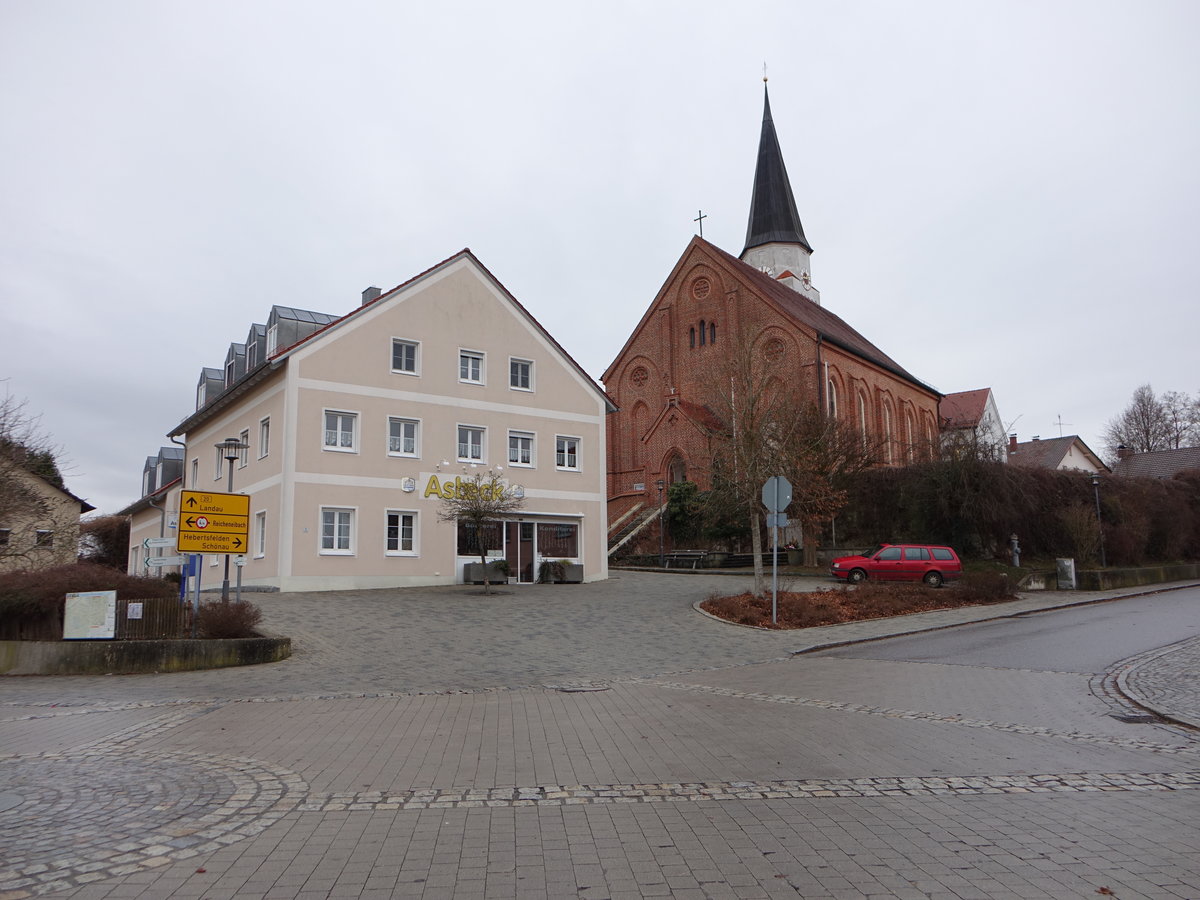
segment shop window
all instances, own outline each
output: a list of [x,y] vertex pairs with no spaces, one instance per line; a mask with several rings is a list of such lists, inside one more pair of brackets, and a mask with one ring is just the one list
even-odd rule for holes
[[540,557],[552,559],[578,558],[578,524],[537,523],[537,551]]

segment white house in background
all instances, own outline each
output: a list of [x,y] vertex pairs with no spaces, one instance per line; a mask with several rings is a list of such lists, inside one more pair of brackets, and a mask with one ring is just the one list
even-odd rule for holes
[[991,388],[973,390],[951,393],[944,396],[939,403],[939,415],[943,447],[952,444],[969,447],[978,451],[982,456],[1004,462],[1008,457],[1005,431]]
[[1078,436],[1072,435],[1044,440],[1036,437],[1027,442],[1018,443],[1015,434],[1010,436],[1008,450],[1008,462],[1017,465],[1062,470],[1073,470],[1088,473],[1109,473],[1109,469]]
[[[462,580],[463,564],[478,560],[468,529],[438,520],[442,498],[475,472],[494,468],[524,499],[524,507],[494,536],[515,580],[532,583],[544,558],[581,563],[586,581],[606,578],[605,421],[612,404],[601,389],[468,249],[387,292],[369,287],[359,308],[341,317],[278,306],[226,355],[225,369],[203,371],[195,410],[169,433],[185,439],[183,488],[225,492],[228,474],[216,444],[233,436],[249,447],[234,464],[234,492],[250,494],[250,545],[243,572],[244,584],[292,591],[456,583]],[[219,556],[212,556],[201,566],[205,582],[220,581]]]
[[138,500],[119,511],[118,515],[130,517],[130,539],[128,569],[129,574],[143,575],[147,574],[162,575],[179,571],[179,566],[157,567],[151,573],[145,559],[154,556],[175,556],[174,547],[146,547],[146,539],[174,537],[178,510],[184,458],[183,446],[160,447],[156,455],[147,457],[143,468],[142,479],[142,495]]

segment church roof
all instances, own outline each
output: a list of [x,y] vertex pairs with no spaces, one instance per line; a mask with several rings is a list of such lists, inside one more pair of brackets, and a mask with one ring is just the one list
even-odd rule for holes
[[935,389],[919,380],[837,315],[807,298],[770,276],[699,237],[694,237],[692,242],[700,244],[737,270],[738,274],[795,321],[814,330],[818,337],[882,368],[937,396],[942,396]]
[[767,243],[798,243],[811,253],[812,249],[805,238],[772,119],[767,91],[764,83],[764,110],[745,246],[742,252]]

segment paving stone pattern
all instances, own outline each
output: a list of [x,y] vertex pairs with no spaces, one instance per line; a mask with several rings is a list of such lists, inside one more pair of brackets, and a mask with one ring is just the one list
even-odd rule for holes
[[[458,591],[275,597],[265,605],[300,636],[293,664],[166,676],[5,681],[0,711],[0,900],[45,896],[84,898],[609,898],[925,898],[1200,897],[1200,741],[1170,724],[1118,725],[1107,713],[1131,708],[1123,689],[1143,704],[1189,704],[1198,641],[1122,662],[1090,685],[1099,701],[1063,702],[1089,682],[1069,675],[924,667],[921,678],[902,678],[903,663],[789,659],[792,649],[915,629],[916,617],[790,634],[732,628],[695,614],[691,604],[738,581],[691,576],[627,576],[605,585],[485,599]],[[946,611],[921,617],[921,626],[939,627],[981,614]],[[1062,727],[1046,726],[1038,692],[1054,698]],[[1000,683],[1023,696],[998,704],[991,691]],[[967,714],[973,697],[991,716]],[[1062,595],[1019,604],[1075,602]]]

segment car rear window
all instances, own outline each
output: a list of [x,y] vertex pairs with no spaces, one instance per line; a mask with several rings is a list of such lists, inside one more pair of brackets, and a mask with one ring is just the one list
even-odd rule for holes
[[954,558],[953,554],[949,549],[943,548],[930,548],[934,559],[939,560],[953,560]]
[[925,548],[921,547],[907,547],[904,549],[905,559],[911,561],[926,561],[930,559],[929,551]]

